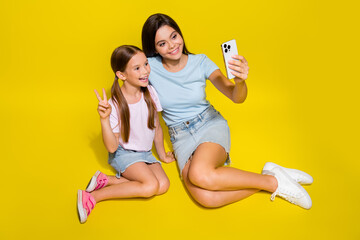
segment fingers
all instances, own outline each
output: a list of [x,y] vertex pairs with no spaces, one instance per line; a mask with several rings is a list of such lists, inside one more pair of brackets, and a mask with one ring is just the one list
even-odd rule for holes
[[102,101],[102,100],[99,94],[96,89],[94,90],[98,100],[100,101],[98,102]]
[[230,64],[229,67],[231,69],[238,72],[243,73],[248,73],[249,69],[250,68],[246,65],[239,62],[236,64]]
[[167,151],[166,156],[169,160],[167,161],[170,162],[175,161],[175,158],[173,152],[168,152]]
[[107,118],[111,113],[111,105],[107,103],[106,104],[102,102],[99,102],[98,109],[97,109],[99,114],[101,118]]
[[104,112],[105,113],[108,108],[107,108],[100,106],[99,105],[98,110]]
[[104,103],[106,102],[102,101],[100,102],[99,102],[98,106],[101,107],[106,108],[106,109],[110,107],[110,104],[108,103]]
[[96,89],[94,91],[96,95],[98,100],[100,101],[98,102],[104,101],[105,103],[109,102],[107,100],[106,92],[104,88],[102,89],[103,91],[103,95],[104,99],[102,99],[100,95]]
[[242,56],[238,55],[233,55],[232,58],[239,60],[247,65],[248,63],[246,59]]
[[105,89],[103,87],[103,94],[104,100],[107,104],[107,98]]
[[232,58],[237,60],[230,60],[228,61],[229,65],[229,69],[234,70],[230,72],[236,77],[234,78],[238,78],[242,80],[246,80],[248,76],[249,70],[248,62],[246,60],[243,56],[237,55],[233,55]]
[[248,76],[248,74],[246,73],[241,73],[233,71],[230,72],[235,76],[235,79],[238,78],[242,80],[246,80]]

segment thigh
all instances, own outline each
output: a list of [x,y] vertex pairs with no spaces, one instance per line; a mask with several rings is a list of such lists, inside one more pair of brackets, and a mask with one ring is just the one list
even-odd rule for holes
[[228,156],[226,150],[220,145],[216,143],[210,142],[206,142],[201,144],[200,144],[195,151],[193,157],[192,155],[191,163],[191,167],[189,168],[199,168],[203,170],[212,170],[224,165],[225,161],[226,161]]
[[122,174],[125,178],[131,181],[137,181],[143,183],[148,182],[157,181],[156,175],[154,173],[149,166],[149,165],[144,162],[137,162],[128,167]]

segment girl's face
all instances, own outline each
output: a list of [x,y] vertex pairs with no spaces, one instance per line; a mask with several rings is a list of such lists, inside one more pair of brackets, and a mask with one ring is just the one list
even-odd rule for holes
[[119,78],[132,85],[136,87],[146,87],[148,84],[148,79],[150,72],[150,66],[146,57],[144,53],[142,52],[138,52],[131,58],[126,67],[125,71],[121,73],[119,72],[120,76],[118,76]]
[[167,25],[164,25],[157,30],[155,37],[155,47],[156,51],[160,54],[162,58],[170,60],[179,60],[182,55],[183,50],[184,42],[181,36],[176,30],[171,27]]

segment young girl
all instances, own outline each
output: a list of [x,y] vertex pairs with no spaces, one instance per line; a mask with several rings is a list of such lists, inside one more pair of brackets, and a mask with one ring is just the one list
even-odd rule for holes
[[[99,93],[95,90],[96,95],[99,101],[98,108],[101,124],[104,144],[109,153],[109,163],[117,172],[116,176],[109,176],[97,171],[90,181],[85,191],[78,190],[78,201],[77,205],[80,222],[84,223],[96,203],[104,200],[118,198],[129,198],[142,197],[147,198],[165,193],[169,186],[169,181],[160,164],[151,153],[153,140],[160,159],[167,163],[175,161],[171,152],[165,153],[163,142],[163,135],[157,112],[162,110],[157,94],[153,88],[147,84],[150,70],[147,58],[141,50],[135,46],[123,45],[114,50],[111,59],[111,67],[115,74],[115,79],[111,91],[112,97],[108,102],[104,88],[103,93],[104,100],[100,97]],[[119,86],[118,79],[123,81],[122,87]]]
[[185,186],[195,201],[206,207],[220,207],[243,199],[261,190],[273,193],[271,199],[278,195],[295,204],[307,209],[311,208],[312,203],[309,195],[299,183],[312,183],[312,177],[299,170],[289,169],[270,163],[266,164],[263,170],[263,175],[223,166],[229,161],[230,139],[230,134],[227,122],[210,104],[206,99],[205,88],[207,78],[224,95],[236,103],[243,103],[247,96],[247,87],[245,82],[247,78],[249,67],[245,58],[237,55],[233,56],[234,60],[230,61],[232,72],[235,77],[233,82],[226,78],[212,61],[203,54],[193,55],[187,49],[180,29],[174,20],[165,14],[154,14],[147,19],[142,30],[142,43],[144,52],[147,56],[152,69],[149,80],[158,92],[163,109],[163,117],[169,129],[170,137],[179,168]]

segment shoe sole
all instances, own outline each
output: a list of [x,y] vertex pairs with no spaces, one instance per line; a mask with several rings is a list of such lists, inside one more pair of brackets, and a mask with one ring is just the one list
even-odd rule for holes
[[309,179],[309,182],[299,182],[300,184],[309,185],[313,183],[313,177],[307,173],[303,171],[295,169],[286,168],[278,165],[274,163],[269,162],[267,163],[266,163],[262,171],[262,174],[269,174],[269,172],[276,167],[282,168],[283,170],[296,173],[300,175],[302,175],[307,176],[305,177]]
[[78,216],[81,223],[82,223],[86,222],[87,218],[87,214],[84,211],[86,210],[83,208],[82,201],[82,191],[80,190],[78,190],[77,199],[77,204]]
[[97,183],[97,178],[100,174],[100,171],[97,171],[91,179],[88,184],[88,186],[87,186],[85,191],[87,192],[91,192],[95,190]]

